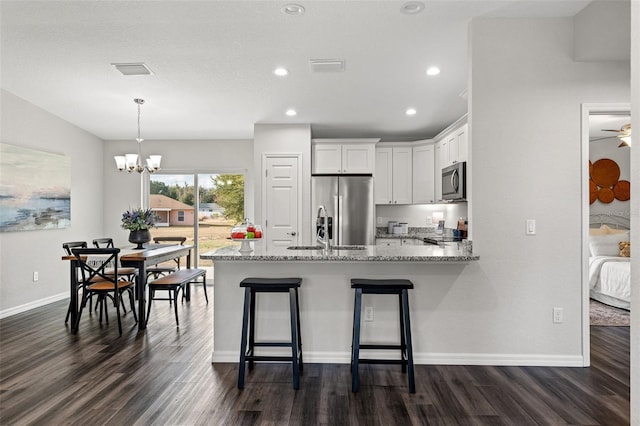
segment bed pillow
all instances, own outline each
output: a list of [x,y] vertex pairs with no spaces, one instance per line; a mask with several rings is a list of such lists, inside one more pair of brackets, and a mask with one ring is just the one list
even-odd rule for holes
[[600,235],[617,234],[623,234],[628,232],[628,230],[622,229],[614,229],[605,224],[604,224],[597,228],[590,228],[589,231],[589,235],[592,236]]
[[619,243],[622,241],[629,241],[629,231],[625,231],[624,233],[601,235],[591,236],[589,239],[589,245],[591,256],[619,256]]

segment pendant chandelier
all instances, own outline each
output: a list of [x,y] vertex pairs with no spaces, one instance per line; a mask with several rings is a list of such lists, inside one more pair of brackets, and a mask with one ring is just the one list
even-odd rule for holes
[[125,170],[130,173],[136,171],[142,174],[146,169],[149,173],[153,173],[160,169],[161,155],[151,155],[146,160],[146,164],[142,165],[141,144],[143,140],[140,136],[140,107],[145,101],[139,98],[135,98],[134,101],[137,105],[137,136],[136,140],[138,144],[138,154],[126,154],[123,156],[116,156],[114,157],[118,170],[121,171]]

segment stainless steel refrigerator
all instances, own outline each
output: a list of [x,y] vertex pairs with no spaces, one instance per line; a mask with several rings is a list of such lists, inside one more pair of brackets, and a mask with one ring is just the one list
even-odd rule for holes
[[313,227],[312,232],[314,243],[316,234],[316,216],[319,205],[324,205],[327,211],[328,216],[333,218],[333,233],[331,241],[331,245],[375,245],[374,198],[373,177],[358,175],[319,175],[312,177],[312,221]]

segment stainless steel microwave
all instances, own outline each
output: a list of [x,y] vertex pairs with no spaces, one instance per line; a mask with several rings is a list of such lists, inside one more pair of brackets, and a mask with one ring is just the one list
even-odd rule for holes
[[466,162],[459,162],[442,169],[442,198],[445,200],[466,200]]

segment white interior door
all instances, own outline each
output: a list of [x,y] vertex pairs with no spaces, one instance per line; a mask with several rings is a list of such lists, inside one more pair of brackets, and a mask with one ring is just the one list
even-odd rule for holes
[[300,190],[299,161],[298,156],[265,156],[265,189],[263,203],[265,209],[266,241],[268,247],[299,245],[299,225],[301,221],[301,194]]

